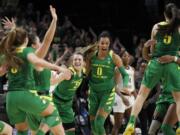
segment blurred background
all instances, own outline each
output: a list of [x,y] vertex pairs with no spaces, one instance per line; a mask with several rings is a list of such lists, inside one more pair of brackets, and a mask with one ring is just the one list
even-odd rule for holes
[[[176,4],[180,9],[180,0],[83,0],[85,1],[79,0],[0,0],[0,20],[6,16],[9,18],[13,17],[15,19],[18,26],[22,26],[30,33],[37,33],[41,40],[42,40],[47,30],[52,19],[49,10],[49,5],[52,4],[56,9],[58,16],[58,23],[55,36],[48,53],[46,59],[47,60],[53,63],[58,63],[58,65],[68,65],[70,56],[76,51],[96,42],[99,34],[104,30],[108,30],[112,37],[111,49],[121,57],[126,50],[130,56],[130,64],[135,70],[135,87],[138,92],[147,62],[142,59],[142,49],[144,44],[150,37],[152,27],[156,23],[164,20],[163,16],[163,12],[165,4],[172,2]],[[147,100],[151,102],[144,107],[141,116],[142,116],[137,125],[145,135],[149,127],[149,125],[152,119],[152,115],[151,111],[154,111],[156,98],[155,100],[156,93]],[[8,122],[5,106],[5,97],[7,90],[8,82],[6,74],[5,76],[0,77],[0,119]],[[83,98],[85,102],[79,103],[82,100],[74,100],[81,105],[84,104],[87,108],[87,94],[84,89],[89,90],[83,85],[87,83],[85,81],[79,89],[79,91],[83,91],[83,93],[77,92],[78,99]],[[110,134],[113,123],[109,116],[106,122],[106,132]],[[4,29],[2,24],[0,22],[0,40],[4,34]],[[123,125],[121,132],[124,131],[127,120]],[[77,117],[78,115],[79,110],[75,110]],[[83,127],[78,125],[78,128]]]
[[9,16],[17,16],[22,19],[24,17],[28,18],[28,21],[37,21],[37,14],[41,17],[49,11],[48,5],[53,4],[57,9],[59,20],[61,26],[66,19],[67,15],[69,19],[76,27],[87,30],[90,26],[98,35],[104,29],[108,30],[112,33],[113,37],[118,36],[120,37],[122,43],[126,45],[129,51],[133,53],[134,47],[132,47],[132,42],[134,34],[135,35],[142,37],[148,38],[150,34],[151,29],[154,23],[163,20],[163,16],[162,12],[165,4],[169,2],[175,2],[179,7],[180,1],[178,0],[119,0],[83,0],[85,1],[79,0],[44,0],[46,1],[38,0],[1,0],[0,3],[1,7],[0,14],[2,16],[6,15]]

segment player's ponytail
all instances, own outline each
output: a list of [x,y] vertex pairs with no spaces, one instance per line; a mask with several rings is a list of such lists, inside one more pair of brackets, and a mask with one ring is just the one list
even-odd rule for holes
[[169,23],[168,21],[167,25],[159,25],[159,29],[160,33],[167,34],[169,34],[175,31],[180,24],[180,11],[176,6],[175,4],[171,3],[170,3],[166,5],[164,12],[165,16],[169,19]]
[[27,35],[26,31],[21,28],[16,28],[8,32],[6,36],[3,37],[0,43],[0,51],[1,55],[4,55],[5,56],[5,60],[7,63],[9,68],[14,67],[14,68],[18,68],[21,63],[22,65],[22,60],[17,57],[16,54],[16,49],[24,43],[26,39]]

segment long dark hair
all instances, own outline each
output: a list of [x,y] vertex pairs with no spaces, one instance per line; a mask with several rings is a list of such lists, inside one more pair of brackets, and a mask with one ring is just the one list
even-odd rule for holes
[[157,30],[162,34],[169,34],[175,31],[176,29],[180,24],[180,11],[176,6],[174,3],[170,3],[166,5],[165,8],[164,12],[165,16],[169,19],[169,23],[165,25],[158,25],[159,29]]
[[98,38],[98,42],[101,38],[107,38],[105,37],[109,38],[110,42],[110,44],[112,40],[111,35],[108,31],[103,31],[99,34]]
[[12,68],[18,68],[21,63],[22,65],[22,61],[21,59],[17,57],[16,52],[16,48],[22,45],[25,41],[27,36],[27,32],[24,29],[20,28],[16,28],[7,33],[7,35],[3,37],[0,43],[0,54],[4,55],[5,56],[5,60],[7,64],[8,68],[14,67]]

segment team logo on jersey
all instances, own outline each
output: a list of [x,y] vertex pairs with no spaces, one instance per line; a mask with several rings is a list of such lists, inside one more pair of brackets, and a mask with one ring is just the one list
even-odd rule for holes
[[18,70],[15,68],[11,68],[11,73],[15,74],[15,72],[16,74]]

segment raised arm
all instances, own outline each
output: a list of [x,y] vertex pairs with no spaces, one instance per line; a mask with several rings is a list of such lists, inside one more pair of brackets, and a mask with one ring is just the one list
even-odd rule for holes
[[11,21],[9,18],[5,17],[6,18],[3,18],[1,22],[4,26],[5,31],[6,30],[10,30],[15,28],[16,27],[15,20],[14,18],[11,18]]
[[46,55],[49,49],[51,43],[53,39],[55,33],[57,22],[57,18],[56,9],[50,5],[50,10],[52,18],[51,24],[50,25],[46,33],[42,42],[42,46],[36,51],[36,55],[41,58],[44,58]]

